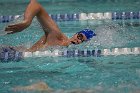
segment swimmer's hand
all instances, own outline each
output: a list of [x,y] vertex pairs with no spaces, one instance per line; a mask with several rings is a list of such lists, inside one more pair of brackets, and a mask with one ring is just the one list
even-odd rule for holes
[[7,26],[5,29],[5,30],[7,33],[8,34],[13,34],[17,32],[20,32],[28,27],[29,27],[30,23],[30,22],[23,20],[25,21],[23,21],[20,23],[12,25]]

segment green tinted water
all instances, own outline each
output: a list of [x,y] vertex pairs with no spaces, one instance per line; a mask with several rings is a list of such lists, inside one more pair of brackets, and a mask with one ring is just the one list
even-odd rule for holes
[[[66,90],[60,93],[71,91],[74,89],[80,89],[76,91],[82,91],[82,89],[89,91],[89,90],[93,92],[100,93],[128,93],[132,93],[136,91],[139,91],[140,87],[140,55],[121,55],[121,56],[83,57],[72,58],[62,57],[56,57],[34,58],[27,58],[18,62],[0,63],[0,92],[3,93],[11,92],[11,89],[16,86],[23,86],[42,81],[46,82],[48,85],[58,93],[59,89]],[[91,44],[86,43],[78,46],[71,46],[68,48],[83,47],[84,44],[91,49],[94,49],[94,46],[101,48],[124,47],[140,47],[140,27],[124,26],[117,24],[123,21],[118,22],[114,22],[110,20],[104,20],[102,21],[98,20],[92,21],[84,21],[62,22],[58,22],[59,27],[63,32],[69,36],[73,35],[76,32],[90,25],[90,28],[95,29],[100,37],[92,39]],[[72,13],[76,12],[77,13],[82,11],[86,12],[90,12],[115,11],[139,11],[139,5],[138,7],[139,2],[123,3],[118,3],[99,2],[91,2],[90,0],[86,2],[78,0],[80,1],[78,3],[77,1],[61,2],[58,3],[52,2],[46,4],[42,2],[43,6],[48,6],[44,8],[50,12],[48,13]],[[15,45],[27,45],[31,44],[31,45],[35,42],[43,35],[43,31],[38,27],[36,20],[31,27],[22,32],[16,34],[4,36],[0,36],[0,44],[17,46]],[[20,4],[20,2],[17,6],[18,8],[10,4],[5,4],[1,6],[0,14],[4,15],[17,14],[22,14],[24,7],[28,4]],[[112,33],[113,38],[104,32]],[[2,29],[5,24],[0,24],[0,26]],[[140,20],[131,20],[135,22]],[[107,41],[103,42],[106,37]],[[12,9],[8,9],[10,7]],[[112,27],[111,29],[108,27]],[[97,43],[94,42],[97,41]]]

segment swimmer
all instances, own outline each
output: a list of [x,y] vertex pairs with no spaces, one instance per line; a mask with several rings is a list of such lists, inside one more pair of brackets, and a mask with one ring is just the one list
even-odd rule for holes
[[25,50],[27,51],[34,52],[43,48],[45,48],[49,46],[69,46],[71,44],[79,44],[85,41],[86,41],[90,40],[93,36],[97,36],[96,35],[92,30],[86,29],[83,30],[73,35],[73,37],[69,38],[62,33],[57,25],[45,10],[36,0],[30,0],[30,2],[26,9],[24,14],[24,18],[22,22],[17,24],[10,25],[5,28],[5,30],[7,33],[8,34],[13,34],[17,32],[21,32],[22,31],[28,27],[29,27],[32,22],[33,18],[36,16],[41,25],[44,32],[44,34],[40,39],[40,40],[36,42],[33,46],[28,49]]
[[48,93],[48,92],[51,93],[49,92],[54,91],[44,82],[37,82],[39,83],[35,83],[27,86],[18,86],[11,89],[15,92],[24,91],[39,91],[37,92],[41,91],[40,92],[46,91]]

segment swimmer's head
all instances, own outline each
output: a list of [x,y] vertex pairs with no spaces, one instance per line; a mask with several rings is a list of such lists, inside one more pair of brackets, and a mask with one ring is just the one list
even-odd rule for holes
[[94,31],[89,29],[86,29],[82,30],[76,33],[72,38],[72,39],[71,43],[76,44],[80,44],[81,42],[88,41],[94,36],[95,36],[97,35],[93,32]]

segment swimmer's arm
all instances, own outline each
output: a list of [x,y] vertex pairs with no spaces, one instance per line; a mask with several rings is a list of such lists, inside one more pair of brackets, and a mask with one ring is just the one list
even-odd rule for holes
[[35,43],[32,47],[26,50],[26,51],[30,52],[34,52],[42,48],[43,48],[46,43],[46,35],[43,35],[40,39],[40,40]]
[[24,14],[24,19],[21,23],[10,25],[9,26],[5,28],[5,32],[6,30],[8,34],[12,34],[18,32],[19,32],[30,26],[31,23],[34,17],[40,13],[41,9],[41,5],[40,4],[35,1],[37,0],[31,0],[29,4],[26,9],[25,13]]

